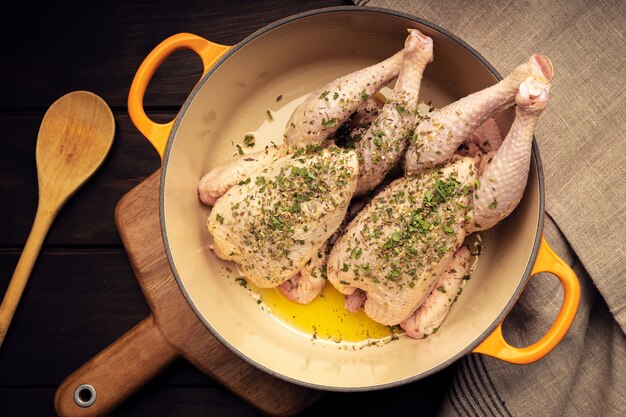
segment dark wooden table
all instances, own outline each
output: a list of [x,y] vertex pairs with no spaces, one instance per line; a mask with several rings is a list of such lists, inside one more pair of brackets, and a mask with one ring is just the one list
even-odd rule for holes
[[[33,221],[37,203],[35,148],[38,129],[47,107],[59,97],[73,90],[90,90],[104,98],[114,111],[117,131],[112,151],[99,171],[68,203],[56,220],[45,243],[0,354],[0,416],[54,416],[53,399],[56,388],[65,377],[144,318],[149,312],[122,246],[114,221],[114,209],[120,198],[160,166],[159,157],[128,119],[126,103],[130,83],[143,58],[163,39],[178,32],[191,32],[222,44],[234,45],[255,30],[277,19],[314,8],[350,4],[343,0],[289,1],[142,1],[66,2],[62,5],[33,6],[16,2],[11,9],[4,9],[0,32],[1,46],[0,85],[0,123],[2,127],[0,161],[0,294],[4,294]],[[183,360],[179,360],[111,414],[117,416],[254,416],[259,414]],[[413,416],[433,416],[445,394],[451,374],[451,368],[424,380],[393,389],[366,393],[330,393],[303,414],[307,416],[338,415],[380,416],[403,407],[411,410]],[[191,51],[176,52],[158,71],[145,97],[146,110],[157,121],[171,120],[200,75],[200,61]]]

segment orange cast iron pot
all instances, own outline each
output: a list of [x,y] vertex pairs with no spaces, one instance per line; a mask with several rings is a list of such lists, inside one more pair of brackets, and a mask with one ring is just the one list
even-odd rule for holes
[[[378,389],[412,381],[434,373],[473,351],[518,364],[534,363],[549,353],[563,339],[575,316],[579,300],[579,284],[573,271],[553,252],[543,238],[544,204],[543,174],[538,148],[535,141],[529,180],[523,200],[511,216],[484,235],[484,251],[472,276],[438,332],[419,342],[404,336],[392,343],[358,349],[343,349],[294,330],[260,309],[248,292],[233,282],[238,273],[232,264],[217,259],[209,249],[211,239],[205,227],[209,209],[198,202],[196,187],[198,179],[212,167],[231,158],[236,144],[248,132],[273,123],[268,135],[257,134],[257,150],[272,140],[281,142],[285,114],[307,94],[336,77],[382,60],[402,48],[407,28],[413,26],[434,39],[434,62],[428,65],[421,90],[421,100],[431,100],[438,107],[498,82],[501,77],[477,51],[455,36],[427,21],[389,10],[352,7],[340,7],[314,11],[287,18],[259,30],[234,47],[219,45],[185,32],[166,39],[151,52],[139,68],[131,88],[128,102],[131,119],[163,157],[161,185],[161,221],[163,237],[173,274],[194,312],[216,337],[245,360],[278,377],[313,388],[344,391]],[[502,336],[502,323],[532,275],[541,272],[550,272],[560,279],[564,292],[562,308],[549,331],[534,344],[522,348],[509,345]],[[147,118],[142,105],[144,93],[153,74],[170,53],[182,48],[191,49],[202,58],[204,74],[173,121],[162,125]],[[502,131],[508,131],[514,112],[509,110],[496,117]],[[279,117],[269,123],[265,114],[268,109]]]

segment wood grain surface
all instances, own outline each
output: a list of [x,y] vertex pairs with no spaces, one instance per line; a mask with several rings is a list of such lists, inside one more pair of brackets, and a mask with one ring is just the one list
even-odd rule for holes
[[[271,376],[246,363],[219,342],[200,321],[183,296],[170,269],[161,236],[159,216],[159,195],[160,169],[123,197],[116,209],[116,223],[132,266],[143,293],[152,311],[151,315],[101,352],[63,381],[55,396],[55,408],[60,416],[67,417],[101,416],[112,410],[157,374],[178,356],[182,356],[207,375],[233,392],[253,407],[266,414],[273,416],[293,416],[321,397],[321,392],[292,384]],[[74,400],[74,391],[83,384],[89,384],[94,388],[97,395],[96,401],[89,407],[79,407]]]
[[[184,30],[223,44],[235,44],[260,27],[292,14],[321,7],[350,4],[345,0],[197,1],[142,1],[54,2],[39,6],[17,1],[5,11],[5,22],[0,27],[3,63],[0,67],[0,121],[2,125],[0,163],[0,292],[4,294],[34,219],[37,203],[35,152],[37,132],[46,109],[53,101],[72,90],[90,90],[104,98],[115,112],[116,134],[112,150],[101,168],[64,207],[51,228],[0,353],[0,416],[54,416],[53,396],[60,383],[77,368],[148,316],[150,311],[137,282],[115,226],[114,208],[122,197],[159,167],[159,158],[129,120],[125,104],[133,74],[149,51],[166,37]],[[114,416],[260,416],[259,412],[181,358],[110,414]],[[450,381],[452,368],[425,379],[393,389],[362,393],[329,393],[303,412],[303,416],[341,415],[380,416],[405,407],[414,416],[434,416]],[[172,119],[201,72],[199,59],[189,52],[176,53],[159,69],[146,94],[147,111],[155,120],[166,121]]]
[[75,91],[56,100],[46,113],[39,129],[36,150],[38,181],[38,206],[32,228],[0,306],[0,349],[4,339],[51,224],[65,203],[93,174],[103,163],[113,143],[115,127],[114,117],[109,107],[99,96],[87,91]]

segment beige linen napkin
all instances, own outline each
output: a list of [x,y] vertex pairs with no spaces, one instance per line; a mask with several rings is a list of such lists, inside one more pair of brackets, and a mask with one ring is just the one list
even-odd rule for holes
[[[626,0],[574,1],[529,0],[525,1],[484,1],[418,0],[414,1],[360,0],[355,4],[399,10],[432,22],[460,37],[485,57],[504,76],[531,54],[537,52],[549,56],[554,63],[555,73],[549,106],[542,116],[536,133],[545,175],[547,215],[545,233],[554,250],[572,266],[580,278],[583,292],[579,313],[566,339],[547,357],[533,365],[517,366],[479,355],[472,355],[459,361],[457,373],[440,415],[529,416],[622,416],[626,415],[626,235],[624,223],[626,219],[626,74]],[[520,347],[538,340],[553,320],[563,298],[556,279],[540,277],[531,281],[505,324],[506,339]]]

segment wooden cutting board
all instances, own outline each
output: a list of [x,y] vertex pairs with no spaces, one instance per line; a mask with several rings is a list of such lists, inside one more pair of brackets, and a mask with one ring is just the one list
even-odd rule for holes
[[159,217],[159,195],[160,169],[122,198],[116,209],[116,223],[133,268],[152,314],[68,377],[61,385],[55,394],[55,407],[60,417],[81,416],[101,416],[110,411],[148,381],[179,356],[184,357],[209,376],[222,384],[251,405],[264,413],[275,416],[289,416],[301,411],[320,397],[322,392],[291,384],[261,371],[241,359],[220,343],[199,320],[182,294],[171,271],[161,236]]

